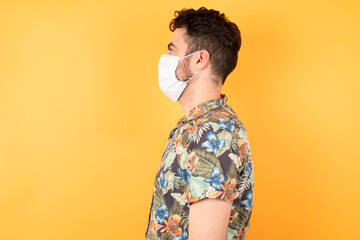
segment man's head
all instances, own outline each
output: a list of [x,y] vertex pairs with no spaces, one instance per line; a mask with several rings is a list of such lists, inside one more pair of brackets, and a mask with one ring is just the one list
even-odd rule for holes
[[[240,32],[236,24],[230,22],[224,14],[212,9],[208,9],[202,7],[197,10],[191,9],[183,9],[179,11],[175,11],[175,18],[171,20],[169,27],[174,33],[173,38],[183,37],[184,41],[182,44],[187,45],[185,53],[177,53],[184,56],[201,50],[201,57],[205,57],[205,63],[210,66],[210,73],[211,77],[215,82],[224,84],[226,77],[233,71],[237,64],[238,54],[241,44],[241,39]],[[190,69],[186,66],[189,65],[192,58],[195,58],[196,54],[183,60],[184,64],[179,64],[179,68],[182,68],[180,72],[184,76],[179,76],[179,79],[184,78],[188,78],[191,74]],[[173,46],[169,46],[170,53],[172,50]],[[195,63],[199,63],[199,60],[194,59]]]

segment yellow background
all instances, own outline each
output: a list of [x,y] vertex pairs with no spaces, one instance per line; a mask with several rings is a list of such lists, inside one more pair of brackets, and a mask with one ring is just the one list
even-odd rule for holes
[[242,37],[238,66],[228,78],[222,91],[229,96],[229,103],[239,115],[247,131],[253,155],[255,184],[254,207],[247,240],[359,239],[360,165],[360,96],[360,17],[360,2],[356,0],[340,1],[305,0],[301,1],[278,0],[224,1],[90,1],[0,0],[0,240],[88,240],[143,239],[150,207],[155,174],[169,133],[183,113],[180,105],[171,101],[159,89],[157,79],[157,65],[161,54],[165,52],[172,34],[167,27],[174,11],[186,7],[206,6],[224,12],[240,29]]

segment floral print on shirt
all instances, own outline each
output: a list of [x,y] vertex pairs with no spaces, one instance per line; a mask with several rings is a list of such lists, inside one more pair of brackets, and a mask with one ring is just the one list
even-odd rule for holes
[[226,240],[243,240],[248,232],[250,218],[253,206],[253,190],[254,186],[253,173],[253,165],[248,137],[245,128],[234,111],[227,103],[227,96],[223,93],[220,99],[214,99],[194,107],[188,115],[180,119],[177,125],[170,133],[155,179],[154,189],[145,236],[145,240],[187,240],[188,236],[190,204],[205,198],[216,198],[231,203],[232,207],[227,228]]

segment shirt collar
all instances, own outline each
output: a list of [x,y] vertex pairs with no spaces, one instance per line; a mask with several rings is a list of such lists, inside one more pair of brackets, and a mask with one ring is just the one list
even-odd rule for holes
[[178,125],[192,120],[197,118],[205,114],[212,109],[213,109],[226,104],[228,100],[228,98],[226,94],[221,94],[221,98],[219,99],[213,99],[198,105],[193,108],[188,114],[188,115],[183,116],[178,122]]

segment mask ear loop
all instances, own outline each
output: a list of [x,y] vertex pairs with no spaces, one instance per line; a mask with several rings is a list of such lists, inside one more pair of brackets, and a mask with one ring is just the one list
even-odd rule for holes
[[[194,78],[192,77],[196,77],[195,76],[199,71],[198,69],[193,75],[193,76],[188,79],[189,80],[183,81],[186,83],[190,81],[192,79]],[[199,50],[195,52],[188,55],[184,57],[180,58],[180,60],[186,58],[199,52],[201,51]]]
[[199,50],[186,56],[180,58],[180,60],[186,58],[199,52],[201,51]]
[[188,82],[195,77],[195,75],[200,71],[196,71],[193,76],[188,79],[189,80],[184,81],[186,84]]

